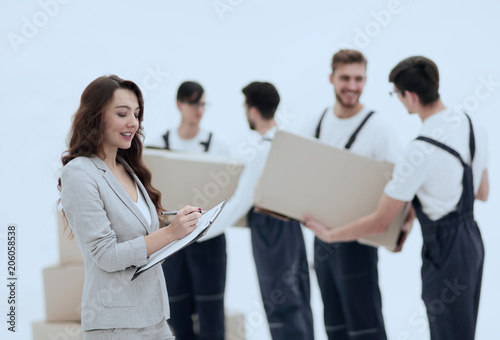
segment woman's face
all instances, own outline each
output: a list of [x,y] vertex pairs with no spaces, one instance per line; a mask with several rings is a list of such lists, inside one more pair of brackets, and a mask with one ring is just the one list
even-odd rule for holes
[[178,101],[177,104],[179,111],[181,112],[182,120],[188,123],[188,124],[197,125],[199,124],[203,116],[205,109],[206,102],[205,101],[205,94],[203,94],[198,102],[194,103],[183,101]]
[[126,89],[117,89],[114,93],[113,98],[106,108],[103,117],[104,130],[103,147],[104,154],[112,153],[116,153],[118,149],[126,149],[130,148],[132,140],[139,127],[139,115],[140,109],[137,97],[134,92]]

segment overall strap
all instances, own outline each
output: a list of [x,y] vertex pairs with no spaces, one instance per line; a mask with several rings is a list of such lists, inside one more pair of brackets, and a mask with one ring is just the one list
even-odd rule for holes
[[430,138],[422,136],[419,136],[415,139],[418,140],[423,141],[429,143],[438,147],[446,151],[454,156],[459,159],[463,167],[467,167],[468,166],[463,160],[459,153],[453,149],[448,146]]
[[315,134],[315,138],[319,139],[321,130],[321,125],[324,118],[328,110],[328,107],[327,107],[322,114],[320,119],[316,128]]
[[372,111],[367,114],[367,115],[357,128],[353,133],[349,139],[345,146],[345,149],[350,149],[352,145],[356,139],[357,136],[360,131],[366,123],[370,117],[374,114],[374,111]]
[[204,152],[208,152],[208,149],[209,151],[212,136],[212,132],[210,132],[207,141],[203,142],[202,140],[200,143],[203,147],[204,145]]
[[470,129],[469,138],[469,146],[471,158],[471,165],[474,158],[475,152],[475,138],[472,123],[470,118],[464,111],[464,113],[468,120]]
[[170,150],[169,139],[169,130],[167,130],[167,131],[163,136],[163,138],[165,142],[165,148],[166,150]]
[[[440,142],[430,138],[422,136],[418,136],[415,140],[421,140],[436,146],[448,152],[460,160],[460,161],[464,167],[468,166],[463,160],[459,153],[453,149],[446,145],[441,143]],[[471,165],[474,158],[475,152],[475,138],[472,123],[470,117],[464,113],[468,120],[470,129],[469,138],[469,147],[471,158]]]

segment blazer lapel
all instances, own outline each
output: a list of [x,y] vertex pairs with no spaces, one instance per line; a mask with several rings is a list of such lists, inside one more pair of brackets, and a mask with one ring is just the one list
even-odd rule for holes
[[[151,225],[147,225],[148,232],[154,231],[159,227],[155,225],[158,221],[158,214],[155,206],[151,200],[147,191],[142,183],[130,166],[118,155],[118,158],[132,176],[139,190],[138,194],[142,194],[145,199],[148,206],[149,211],[151,218]],[[144,218],[142,213],[139,215]]]
[[[149,234],[151,229],[142,213],[140,211],[135,202],[131,198],[124,188],[109,169],[103,160],[96,156],[89,157],[98,169],[103,170],[103,177],[106,181],[110,187],[125,205],[138,219]],[[130,167],[122,158],[118,156],[117,159],[126,169],[133,177],[135,182],[139,188],[143,186],[142,185],[135,174]],[[139,191],[138,194],[142,194]],[[152,222],[153,220],[153,215],[152,216]]]
[[152,230],[149,231],[153,231],[159,228],[156,226],[156,222],[157,223],[159,224],[158,217],[158,213],[155,206],[151,200],[147,191],[142,183],[137,176],[132,170],[131,173],[136,183],[138,188],[142,193],[142,194],[145,199],[148,206],[149,211],[151,218],[151,225],[148,227]]

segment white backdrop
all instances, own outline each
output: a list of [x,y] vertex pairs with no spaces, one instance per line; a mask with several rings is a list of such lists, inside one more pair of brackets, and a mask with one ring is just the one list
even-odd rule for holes
[[[178,122],[174,93],[181,81],[198,80],[205,88],[209,104],[203,124],[228,140],[236,150],[248,131],[242,108],[241,88],[251,81],[264,80],[274,83],[283,97],[278,113],[284,125],[315,115],[333,102],[332,88],[328,81],[329,65],[332,54],[342,46],[360,49],[368,58],[368,79],[362,101],[386,115],[399,129],[402,139],[407,141],[414,136],[420,124],[416,117],[409,117],[401,103],[387,94],[391,87],[387,80],[389,71],[400,60],[412,55],[423,55],[435,60],[441,72],[441,95],[446,105],[461,107],[486,125],[490,144],[491,197],[487,203],[476,204],[476,217],[482,229],[486,250],[485,272],[477,335],[477,339],[497,339],[496,310],[500,302],[497,240],[499,236],[494,208],[499,206],[497,177],[499,161],[495,147],[499,145],[498,117],[500,77],[498,36],[500,32],[499,5],[496,1],[414,1],[410,0],[318,1],[209,0],[201,1],[108,1],[30,0],[13,2],[2,0],[0,15],[0,80],[3,131],[0,145],[2,157],[0,195],[0,315],[8,314],[6,236],[8,223],[18,224],[18,298],[17,333],[7,332],[7,323],[0,322],[0,339],[27,339],[31,337],[31,322],[45,318],[41,268],[57,263],[58,257],[54,209],[58,194],[56,184],[60,155],[65,149],[65,139],[82,91],[89,82],[103,74],[115,74],[138,83],[144,91],[146,104],[145,125],[146,135],[156,135]],[[428,339],[425,316],[420,298],[420,230],[416,228],[402,254],[395,255],[380,250],[380,273],[387,333],[390,339]],[[229,268],[226,300],[229,307],[247,313],[248,339],[264,340],[269,338],[264,320],[250,251],[247,231],[231,230],[228,235]],[[317,286],[313,281],[313,305],[317,340],[325,339],[321,316],[322,308]]]

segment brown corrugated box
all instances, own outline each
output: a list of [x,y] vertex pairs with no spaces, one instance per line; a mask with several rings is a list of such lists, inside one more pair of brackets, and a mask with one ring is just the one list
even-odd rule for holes
[[[283,131],[277,131],[269,155],[255,195],[255,206],[301,221],[305,213],[309,214],[313,219],[330,228],[343,225],[374,211],[385,186],[392,176],[393,165],[363,157],[345,150],[326,145],[315,139],[303,137]],[[357,240],[361,243],[393,249],[399,240],[400,231],[409,209],[409,203],[396,217],[385,233]]]
[[78,263],[83,264],[84,261],[82,255],[81,251],[74,237],[70,238],[69,237],[71,234],[71,227],[66,223],[66,230],[64,230],[65,223],[62,211],[58,210],[57,214],[58,228],[59,251],[60,261],[61,264],[72,263]]
[[46,321],[80,321],[81,315],[81,303],[84,281],[84,268],[83,264],[63,264],[44,268],[43,272],[46,315]]
[[57,340],[61,339],[68,340],[83,340],[83,335],[80,322],[75,322],[67,321],[69,322],[56,321],[54,322],[41,321],[37,322],[33,322],[32,324],[33,340]]
[[162,206],[168,210],[177,210],[187,205],[192,205],[207,210],[215,206],[227,198],[232,196],[236,188],[243,167],[243,163],[227,157],[208,154],[184,153],[163,150],[145,149],[143,153],[143,160],[152,173],[152,185],[162,193]]

